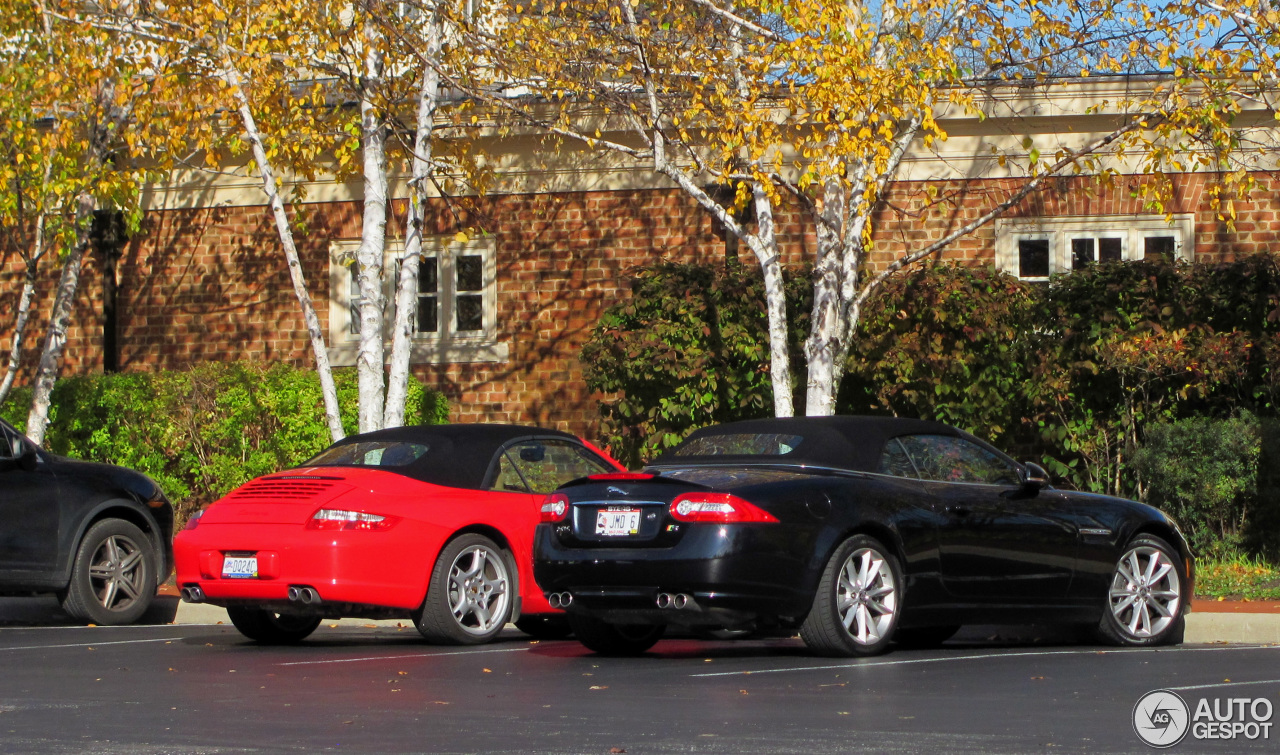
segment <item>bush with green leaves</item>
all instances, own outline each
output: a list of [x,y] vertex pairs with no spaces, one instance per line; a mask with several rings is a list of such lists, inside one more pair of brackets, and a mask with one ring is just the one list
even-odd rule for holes
[[[54,389],[45,447],[55,454],[131,467],[154,478],[174,502],[180,521],[202,506],[252,478],[296,465],[331,444],[316,373],[282,364],[209,363],[188,371],[74,376],[61,379]],[[440,394],[411,380],[405,424],[431,424],[447,421],[447,405]],[[355,370],[336,370],[335,379],[347,432],[354,433],[358,394]],[[21,429],[29,402],[29,391],[16,391],[0,412]]]
[[[733,420],[772,416],[773,402],[769,368],[769,349],[762,277],[754,266],[722,266],[664,263],[636,271],[631,298],[607,309],[581,352],[588,388],[607,394],[600,405],[604,434],[614,455],[623,463],[634,467],[676,444],[695,428]],[[807,302],[801,297],[808,284],[800,275],[789,275],[789,310],[793,314],[792,355],[799,355],[800,328],[807,319]]]
[[1150,424],[1146,427],[1144,441],[1134,454],[1131,463],[1139,488],[1149,503],[1163,510],[1179,522],[1195,550],[1202,554],[1220,557],[1238,552],[1243,544],[1250,513],[1257,501],[1261,436],[1260,421],[1250,413],[1242,412],[1238,417],[1224,419],[1194,417]]

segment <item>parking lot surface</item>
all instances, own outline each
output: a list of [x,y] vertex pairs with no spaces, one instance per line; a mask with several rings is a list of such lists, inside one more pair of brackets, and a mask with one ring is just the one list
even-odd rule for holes
[[[666,639],[641,658],[596,657],[572,640],[534,642],[509,627],[495,645],[447,648],[423,644],[412,627],[343,625],[323,625],[310,641],[291,647],[262,647],[249,642],[228,625],[163,625],[117,628],[54,626],[0,628],[0,753],[440,752],[447,753],[837,753],[1151,752],[1132,725],[1138,699],[1154,689],[1174,690],[1192,706],[1264,698],[1280,709],[1280,646],[1191,644],[1164,650],[1125,650],[1007,636],[989,628],[970,628],[942,648],[854,660],[813,657],[798,640],[712,642]],[[1170,752],[1268,752],[1280,749],[1280,731],[1266,737],[1201,740],[1190,734]]]

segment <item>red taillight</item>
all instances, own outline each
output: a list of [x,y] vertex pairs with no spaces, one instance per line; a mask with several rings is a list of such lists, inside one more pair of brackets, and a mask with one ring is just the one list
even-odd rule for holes
[[777,523],[778,519],[768,512],[736,496],[727,493],[695,492],[680,495],[670,504],[670,513],[676,520],[684,522],[733,523]]
[[540,521],[544,523],[557,523],[562,521],[567,517],[570,506],[568,497],[562,493],[552,493],[545,497],[540,510]]
[[655,475],[647,473],[622,472],[616,473],[604,473],[589,475],[587,479],[594,481],[615,481],[638,480],[648,480],[653,479]]
[[306,525],[307,529],[318,530],[337,530],[382,531],[388,530],[400,521],[400,517],[378,515],[366,512],[332,509],[318,509]]

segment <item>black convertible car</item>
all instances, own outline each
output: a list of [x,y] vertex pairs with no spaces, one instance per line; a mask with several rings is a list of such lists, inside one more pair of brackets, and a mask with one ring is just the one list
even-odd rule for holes
[[1107,642],[1137,647],[1180,642],[1195,578],[1191,554],[1175,523],[1158,510],[1134,501],[1052,488],[1040,466],[1019,464],[976,437],[940,423],[908,419],[842,416],[744,421],[699,430],[640,473],[590,476],[564,486],[546,498],[535,538],[535,578],[554,606],[566,608],[577,637],[590,649],[607,654],[635,654],[650,648],[670,625],[716,636],[798,633],[814,652],[840,657],[883,652],[890,644],[921,645],[942,643],[965,624],[1087,623]]
[[47,453],[0,419],[0,595],[29,595],[49,592],[58,595],[65,611],[78,620],[103,625],[127,624],[140,619],[155,598],[157,583],[167,579],[172,567],[173,508],[156,484],[144,475],[122,467],[74,460]]

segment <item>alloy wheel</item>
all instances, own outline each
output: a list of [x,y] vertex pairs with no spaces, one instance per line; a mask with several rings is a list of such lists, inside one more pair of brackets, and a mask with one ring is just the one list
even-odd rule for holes
[[507,605],[510,599],[508,589],[509,579],[506,563],[502,554],[483,545],[476,545],[459,553],[449,569],[448,599],[451,612],[459,627],[471,634],[479,635],[486,634],[500,627],[498,622],[505,622],[507,614]]
[[99,604],[109,610],[119,610],[128,606],[143,596],[147,576],[146,572],[147,566],[143,550],[129,537],[122,535],[113,535],[102,541],[94,554],[89,567],[89,577],[92,590]]
[[1149,545],[1139,545],[1127,551],[1117,564],[1109,593],[1110,610],[1121,630],[1134,639],[1141,639],[1161,635],[1180,614],[1181,592],[1178,570],[1165,551]]
[[837,590],[837,610],[842,624],[854,641],[863,645],[875,645],[892,628],[897,608],[897,590],[892,571],[885,562],[884,556],[871,548],[861,548],[851,554],[841,569]]

